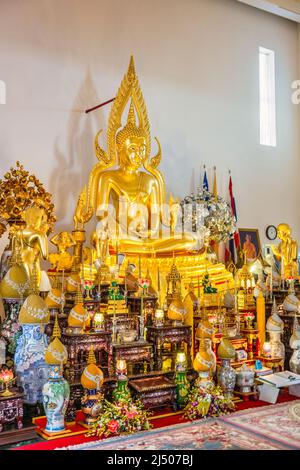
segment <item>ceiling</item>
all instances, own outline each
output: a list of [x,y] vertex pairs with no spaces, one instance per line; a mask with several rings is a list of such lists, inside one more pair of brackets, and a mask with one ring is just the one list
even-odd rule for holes
[[236,0],[238,1],[252,6],[260,9],[291,20],[300,23],[300,0]]

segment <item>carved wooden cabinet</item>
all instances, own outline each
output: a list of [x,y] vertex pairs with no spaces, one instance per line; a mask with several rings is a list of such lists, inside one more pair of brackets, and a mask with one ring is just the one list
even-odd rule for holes
[[0,395],[0,432],[2,432],[6,424],[12,424],[14,421],[18,429],[22,429],[23,425],[23,393],[16,391],[13,396],[5,397]]

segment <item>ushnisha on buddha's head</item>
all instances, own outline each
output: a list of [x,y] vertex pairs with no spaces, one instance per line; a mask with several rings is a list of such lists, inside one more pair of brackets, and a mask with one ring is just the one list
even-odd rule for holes
[[130,170],[136,170],[142,166],[147,158],[146,151],[146,135],[144,129],[136,126],[134,106],[131,101],[126,125],[117,133],[116,140],[120,167]]

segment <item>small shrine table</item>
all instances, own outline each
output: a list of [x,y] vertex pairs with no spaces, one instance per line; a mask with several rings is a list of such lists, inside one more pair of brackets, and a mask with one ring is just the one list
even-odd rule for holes
[[154,359],[157,370],[162,370],[163,355],[163,343],[171,343],[172,350],[172,362],[173,370],[175,367],[176,353],[175,349],[179,349],[178,346],[181,347],[183,342],[187,344],[187,360],[190,361],[191,354],[192,340],[192,333],[191,326],[181,325],[174,326],[172,325],[166,325],[162,326],[148,326],[147,331],[146,338],[148,342],[152,342],[154,345]]
[[164,375],[161,375],[153,377],[147,377],[139,379],[131,380],[129,381],[129,385],[133,390],[134,396],[140,400],[143,404],[145,408],[152,409],[163,406],[167,405],[171,405],[175,411],[177,410],[176,393],[176,384]]
[[113,360],[114,370],[116,367],[116,363],[118,359],[125,359],[127,364],[129,375],[131,372],[132,366],[135,364],[143,364],[143,370],[146,374],[147,370],[147,363],[151,372],[153,369],[153,345],[146,341],[135,341],[128,343],[112,343],[113,355]]
[[6,397],[0,395],[0,432],[2,432],[6,424],[9,424],[15,421],[18,429],[22,429],[23,425],[23,393],[16,391],[12,388],[13,395]]
[[[102,331],[100,332],[91,332],[80,334],[63,333],[61,337],[62,343],[67,347],[68,357],[67,378],[70,383],[79,381],[84,368],[86,366],[88,353],[92,345],[97,360],[97,364],[102,367],[108,376],[113,374],[112,354],[111,331]],[[105,351],[107,355],[107,361],[102,361],[102,352]]]

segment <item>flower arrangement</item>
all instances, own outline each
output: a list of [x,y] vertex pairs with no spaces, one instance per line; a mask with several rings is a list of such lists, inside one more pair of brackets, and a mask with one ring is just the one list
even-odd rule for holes
[[138,281],[139,286],[143,289],[147,289],[150,285],[150,280],[149,280],[145,278],[139,278]]
[[91,436],[106,437],[118,435],[122,433],[128,434],[137,432],[143,430],[148,430],[151,426],[148,420],[149,414],[151,413],[144,409],[142,403],[138,400],[134,402],[129,398],[125,398],[115,403],[111,403],[106,400],[103,401],[102,407],[102,411],[98,417],[96,422],[92,424],[88,434],[86,435]]
[[249,329],[250,328],[252,327],[252,321],[254,320],[255,316],[253,312],[247,312],[244,317],[245,320]]
[[92,280],[84,280],[84,289],[86,290],[90,290],[94,288],[94,284]]
[[252,312],[247,312],[245,315],[245,320],[248,322],[253,321],[253,320],[255,317],[254,313]]
[[225,397],[222,390],[220,386],[214,386],[204,391],[195,386],[191,391],[189,397],[188,402],[185,408],[184,418],[191,420],[208,417],[215,417],[232,412],[235,408],[235,406],[231,399]]
[[186,224],[191,225],[193,231],[197,232],[202,234],[204,243],[207,243],[209,239],[215,242],[226,242],[231,239],[236,230],[236,221],[229,204],[225,199],[201,188],[199,188],[196,194],[192,194],[184,198],[180,203],[182,211],[182,224]]

